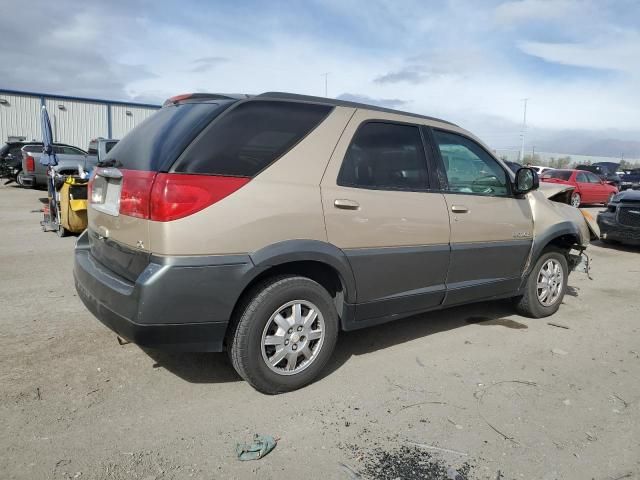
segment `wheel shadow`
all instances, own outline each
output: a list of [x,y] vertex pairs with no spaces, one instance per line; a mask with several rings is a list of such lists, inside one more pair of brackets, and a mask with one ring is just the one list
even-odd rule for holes
[[[332,358],[321,374],[319,379],[330,375],[348,362],[351,357],[368,354],[446,331],[470,326],[471,324],[482,325],[498,325],[514,329],[527,329],[526,324],[507,318],[515,313],[512,303],[507,300],[499,300],[466,305],[417,315],[384,324],[355,331],[341,332]],[[226,353],[198,353],[170,352],[147,349],[141,349],[156,362],[152,368],[164,368],[186,381],[192,383],[224,383],[242,381],[241,377],[236,373],[227,357]]]

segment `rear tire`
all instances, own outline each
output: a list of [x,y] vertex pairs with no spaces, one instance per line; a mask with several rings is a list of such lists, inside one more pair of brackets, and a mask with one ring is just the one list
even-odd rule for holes
[[337,339],[339,327],[339,319],[332,297],[320,284],[306,277],[287,275],[270,278],[253,288],[238,307],[234,321],[228,335],[228,352],[232,363],[238,374],[257,390],[266,394],[274,394],[296,390],[312,382],[320,373],[332,355]]
[[579,193],[575,192],[571,195],[570,203],[573,207],[577,208],[580,206],[581,202],[581,197]]
[[[521,315],[533,318],[540,318],[552,315],[558,310],[566,292],[569,271],[567,259],[561,251],[554,249],[547,249],[539,258],[532,269],[526,284],[524,295],[516,299],[516,309]],[[545,287],[547,292],[545,297]]]

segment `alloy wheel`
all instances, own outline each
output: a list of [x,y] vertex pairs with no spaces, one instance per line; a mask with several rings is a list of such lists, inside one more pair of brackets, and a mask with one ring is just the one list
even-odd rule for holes
[[543,264],[538,274],[536,291],[539,302],[546,307],[554,305],[561,296],[564,283],[564,275],[563,268],[558,260],[551,258]]
[[312,303],[305,300],[294,300],[281,306],[272,314],[263,331],[261,342],[261,351],[264,362],[271,371],[281,375],[292,375],[297,374],[309,367],[316,359],[322,347],[325,335],[325,322],[320,310]]

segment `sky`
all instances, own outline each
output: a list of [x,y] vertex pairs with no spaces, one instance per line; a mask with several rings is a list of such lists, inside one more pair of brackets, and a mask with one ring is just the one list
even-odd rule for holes
[[469,129],[495,148],[519,148],[524,98],[528,98],[526,147],[572,141],[582,144],[600,140],[640,141],[640,0],[486,0],[401,1],[354,0],[258,1],[137,1],[1,0],[0,15],[5,20],[0,31],[0,88],[158,103],[170,96],[186,92],[260,93],[273,90],[323,96],[328,71],[328,96],[366,102],[444,118]]

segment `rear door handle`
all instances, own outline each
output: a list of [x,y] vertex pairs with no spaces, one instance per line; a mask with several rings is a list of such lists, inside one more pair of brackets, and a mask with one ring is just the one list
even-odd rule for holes
[[451,211],[455,213],[468,213],[469,210],[468,207],[467,207],[463,205],[452,205],[451,207]]
[[335,208],[342,209],[351,210],[355,210],[359,209],[360,206],[358,202],[352,200],[344,199],[335,199],[334,204]]

